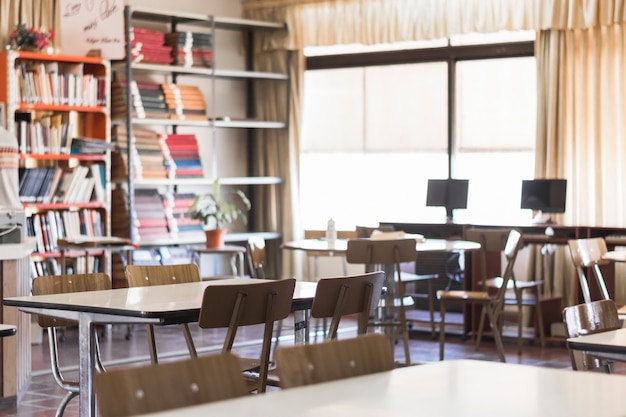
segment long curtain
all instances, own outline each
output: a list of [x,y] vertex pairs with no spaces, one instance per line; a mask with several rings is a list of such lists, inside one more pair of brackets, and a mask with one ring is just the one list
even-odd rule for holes
[[[536,157],[536,176],[569,178],[568,205],[564,218],[566,224],[609,225],[619,227],[626,226],[626,191],[621,171],[626,162],[626,41],[625,26],[620,24],[583,29],[557,30],[542,30],[537,43],[538,79],[538,115]],[[553,254],[556,258],[547,276],[555,277],[551,284],[556,295],[562,295],[567,306],[576,300],[578,286],[566,248],[561,247]],[[617,302],[626,300],[623,268],[616,267],[616,297]]]

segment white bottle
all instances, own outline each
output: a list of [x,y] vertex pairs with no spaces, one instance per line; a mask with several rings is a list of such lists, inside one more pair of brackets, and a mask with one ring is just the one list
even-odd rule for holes
[[337,237],[337,233],[334,220],[332,218],[328,220],[326,233],[326,237],[327,243],[329,248],[334,248]]

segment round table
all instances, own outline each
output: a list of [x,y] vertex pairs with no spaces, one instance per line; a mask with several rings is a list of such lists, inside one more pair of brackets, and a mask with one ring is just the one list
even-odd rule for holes
[[[307,252],[324,252],[330,255],[345,253],[347,250],[347,245],[348,239],[337,239],[334,245],[329,245],[325,239],[304,239],[300,240],[283,243],[281,247],[288,250],[301,250]],[[480,249],[480,244],[474,241],[458,240],[434,239],[427,238],[423,240],[416,240],[416,251],[421,252],[437,251],[442,252],[454,252],[471,251]]]

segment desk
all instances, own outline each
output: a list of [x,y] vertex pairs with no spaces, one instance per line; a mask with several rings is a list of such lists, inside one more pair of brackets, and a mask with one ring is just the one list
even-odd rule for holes
[[[624,416],[626,409],[626,377],[622,376],[483,361],[453,360],[399,368],[391,371],[240,398],[149,414],[150,417],[259,416],[291,417],[300,415],[309,417],[380,416],[413,416],[445,417],[468,416],[493,417],[497,416],[518,417],[583,417],[596,416],[611,417]],[[484,398],[486,386],[491,394],[489,399]]]
[[84,251],[85,260],[84,263],[84,273],[90,273],[88,266],[88,254],[93,251],[103,251],[108,250],[112,252],[128,252],[128,263],[131,261],[130,251],[137,248],[137,245],[133,244],[129,239],[112,236],[104,236],[98,237],[86,236],[80,236],[58,239],[57,243],[61,256],[60,260],[61,264],[61,273],[66,275],[66,251],[73,249],[76,250]]
[[603,254],[602,257],[603,259],[615,262],[626,262],[626,251],[622,250],[618,251],[609,251]]
[[[22,311],[33,314],[43,314],[77,321],[79,329],[79,357],[80,413],[81,417],[95,417],[95,403],[92,383],[94,370],[95,350],[93,334],[95,324],[123,323],[128,324],[174,324],[197,321],[202,300],[204,288],[209,285],[227,285],[241,282],[238,278],[225,280],[205,281],[181,284],[116,289],[112,290],[4,298],[4,305],[17,307]],[[306,310],[310,308],[315,294],[316,284],[297,282],[294,293],[292,307],[294,315],[297,343],[303,343],[306,327]]]
[[598,357],[608,359],[619,361],[626,361],[626,327],[620,329],[570,338],[568,338],[566,344],[569,349],[584,351]]

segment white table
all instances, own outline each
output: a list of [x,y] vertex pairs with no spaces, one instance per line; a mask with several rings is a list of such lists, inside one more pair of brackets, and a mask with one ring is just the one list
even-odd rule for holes
[[[618,361],[626,361],[626,327],[619,329],[593,334],[575,337],[567,339],[566,344],[569,349],[584,351],[601,358],[617,360]],[[626,415],[626,409],[624,414]]]
[[392,371],[252,396],[150,414],[151,417],[167,417],[182,416],[191,417],[218,416],[331,417],[357,416],[361,417],[402,416],[455,417],[459,416],[556,417],[624,416],[626,412],[626,376],[573,371],[485,361],[460,360],[438,362],[396,369]]
[[[115,323],[172,324],[197,321],[205,287],[209,285],[227,285],[241,283],[241,279],[225,279],[181,284],[128,288],[98,291],[4,298],[4,305],[18,307],[21,311],[33,314],[43,314],[77,321],[79,330],[79,408],[81,417],[92,417],[96,415],[93,387],[92,385],[95,359],[94,332],[94,325]],[[310,309],[315,293],[316,283],[297,282],[294,293],[292,307],[294,314],[296,343],[304,343],[306,329],[306,310]],[[259,281],[263,280],[246,280],[246,282]]]

